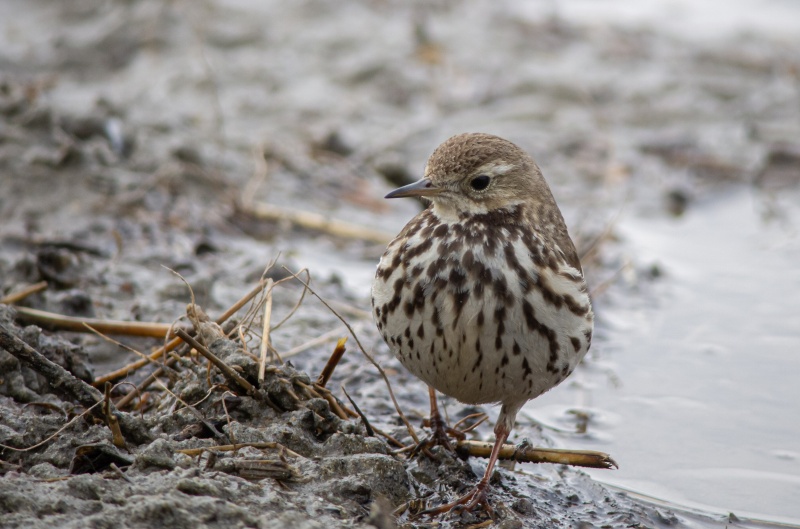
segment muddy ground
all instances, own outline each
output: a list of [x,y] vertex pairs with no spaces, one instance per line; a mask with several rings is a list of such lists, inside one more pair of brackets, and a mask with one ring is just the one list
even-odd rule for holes
[[[187,279],[199,305],[215,317],[256,285],[264,272],[276,282],[307,267],[315,290],[344,318],[387,371],[402,408],[419,431],[428,395],[388,354],[367,313],[370,275],[387,239],[420,207],[414,203],[387,206],[381,198],[389,188],[416,179],[430,150],[451,134],[473,129],[503,134],[533,152],[551,183],[579,244],[598,303],[598,340],[602,345],[604,292],[612,303],[647,290],[660,271],[623,251],[614,241],[613,219],[621,204],[654,215],[678,215],[724,189],[753,185],[770,194],[796,184],[799,164],[798,41],[751,35],[699,43],[667,35],[655,28],[635,29],[565,20],[555,12],[527,13],[504,3],[304,2],[165,2],[144,1],[8,2],[3,5],[0,70],[0,296],[45,280],[48,288],[24,299],[19,305],[79,317],[170,323],[183,315],[191,294],[169,268]],[[349,335],[335,314],[308,294],[290,319],[271,334],[272,344],[292,364],[273,368],[264,387],[274,407],[238,388],[196,356],[183,357],[126,410],[135,425],[118,448],[102,419],[79,416],[86,408],[0,350],[0,527],[391,527],[466,526],[490,522],[484,513],[432,520],[412,516],[419,497],[434,505],[463,491],[481,476],[484,462],[434,450],[434,458],[408,458],[357,418],[343,419],[307,387],[321,372],[337,338]],[[506,469],[496,473],[492,497],[497,527],[762,527],[768,525],[651,504],[594,482],[580,470],[552,465],[524,465],[525,474]],[[0,323],[25,342],[87,383],[136,359],[135,354],[93,334],[46,330],[27,325],[12,306],[1,306]],[[412,440],[395,413],[383,381],[351,340],[328,386],[343,407],[352,407],[339,388],[344,386],[372,425],[406,445]],[[254,382],[256,365],[235,341],[218,340],[208,346]],[[305,289],[295,280],[274,288],[274,323],[290,314]],[[341,220],[362,230],[343,235],[297,223],[296,210]],[[121,397],[156,368],[151,365],[114,381],[113,398]],[[245,349],[257,353],[261,322],[241,312],[234,320],[246,323]],[[529,424],[514,440],[550,447],[548,432]],[[232,443],[266,443],[232,452],[217,449],[190,455],[179,451]],[[114,336],[132,348],[148,353],[160,340]],[[476,411],[497,412],[448,402],[452,422]],[[271,204],[272,220],[256,218],[253,203]],[[490,440],[491,426],[483,425],[470,435]]]

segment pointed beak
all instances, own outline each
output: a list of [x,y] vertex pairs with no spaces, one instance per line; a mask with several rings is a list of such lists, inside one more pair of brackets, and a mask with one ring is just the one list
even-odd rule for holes
[[436,195],[442,192],[444,189],[434,186],[428,178],[424,178],[418,181],[399,188],[386,195],[385,198],[397,198],[419,196],[427,197]]

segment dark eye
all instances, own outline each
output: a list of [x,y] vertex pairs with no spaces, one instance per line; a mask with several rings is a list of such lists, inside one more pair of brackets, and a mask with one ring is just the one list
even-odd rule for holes
[[490,177],[486,175],[479,175],[471,180],[470,185],[473,189],[478,191],[486,189],[490,181]]

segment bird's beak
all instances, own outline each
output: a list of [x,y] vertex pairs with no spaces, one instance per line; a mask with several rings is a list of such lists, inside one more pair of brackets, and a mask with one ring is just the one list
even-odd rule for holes
[[427,197],[436,195],[442,192],[444,189],[434,186],[429,178],[424,178],[418,181],[399,188],[386,195],[385,198],[397,198],[419,196]]

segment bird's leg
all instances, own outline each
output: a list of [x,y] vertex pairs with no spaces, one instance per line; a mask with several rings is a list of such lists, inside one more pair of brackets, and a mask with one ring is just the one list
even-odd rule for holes
[[491,452],[485,473],[477,485],[468,493],[455,501],[445,505],[425,510],[419,513],[425,515],[436,515],[451,511],[458,508],[470,511],[483,504],[490,512],[491,508],[487,502],[486,494],[492,474],[502,448],[509,435],[517,413],[521,405],[508,406],[504,404],[494,429],[496,439]]
[[448,431],[445,423],[439,411],[435,390],[429,386],[430,404],[431,411],[429,420],[432,433],[432,443],[435,445],[439,445],[444,447],[451,452],[453,448],[447,436]]
[[477,485],[469,492],[460,498],[448,504],[423,511],[419,514],[432,516],[452,511],[458,508],[468,511],[470,511],[483,504],[490,512],[491,509],[487,502],[486,494],[493,471],[499,456],[500,451],[508,437],[510,430],[503,421],[498,421],[494,430],[496,437],[495,443],[492,449],[485,473]]
[[420,451],[427,456],[433,458],[429,448],[437,445],[445,447],[449,451],[453,452],[453,446],[448,438],[448,433],[457,438],[463,438],[464,434],[447,426],[439,411],[435,392],[434,388],[429,386],[430,405],[431,409],[428,425],[432,431],[432,435],[421,441],[412,451],[412,456],[417,455]]

